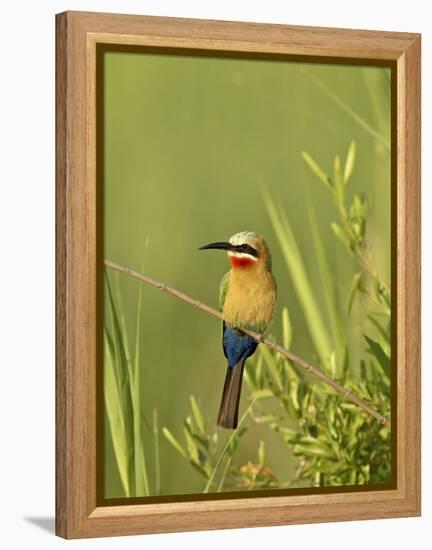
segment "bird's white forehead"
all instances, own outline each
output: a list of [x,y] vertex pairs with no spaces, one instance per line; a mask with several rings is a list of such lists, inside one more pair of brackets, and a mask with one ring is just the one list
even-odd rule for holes
[[230,237],[229,241],[231,245],[237,246],[242,244],[249,243],[255,235],[255,233],[247,231],[245,231],[237,233]]

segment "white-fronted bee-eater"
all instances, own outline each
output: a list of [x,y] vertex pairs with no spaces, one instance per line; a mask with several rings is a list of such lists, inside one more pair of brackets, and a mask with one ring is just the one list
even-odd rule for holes
[[277,288],[272,272],[271,255],[265,240],[256,233],[245,231],[233,235],[228,242],[216,242],[202,246],[199,250],[210,249],[226,250],[232,267],[222,278],[219,290],[219,305],[223,315],[223,348],[228,364],[217,422],[219,426],[232,429],[237,427],[239,406],[243,373],[245,362],[255,351],[259,342],[241,330],[249,329],[262,335],[267,331],[273,319],[275,309]]

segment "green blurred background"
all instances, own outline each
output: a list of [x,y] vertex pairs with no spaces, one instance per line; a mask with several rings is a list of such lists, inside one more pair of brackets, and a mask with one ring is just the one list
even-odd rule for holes
[[[368,133],[349,111],[356,113],[390,142],[390,70],[385,68],[238,59],[106,52],[104,56],[104,257],[143,272],[206,303],[216,307],[219,281],[229,265],[223,252],[198,252],[198,247],[209,242],[228,239],[233,233],[248,229],[263,234],[273,252],[273,271],[279,287],[279,307],[271,334],[281,340],[280,307],[288,306],[294,332],[291,350],[308,361],[316,361],[309,333],[262,199],[261,186],[267,187],[276,203],[284,205],[302,253],[317,302],[322,303],[322,288],[312,252],[311,236],[305,204],[311,205],[334,277],[337,294],[344,304],[348,298],[354,261],[336,242],[329,225],[335,218],[333,201],[302,160],[301,151],[307,151],[330,174],[335,154],[345,157],[351,140],[357,140],[357,159],[347,194],[365,193],[369,199],[368,236],[376,266],[385,280],[390,281],[390,155],[383,142]],[[140,342],[143,416],[149,420],[157,406],[160,424],[179,434],[190,406],[189,395],[196,395],[207,422],[215,424],[226,368],[221,345],[221,325],[216,319],[144,284]],[[162,437],[160,441],[160,495],[201,492],[204,482]],[[239,465],[256,452],[258,440],[265,439],[269,465],[276,474],[286,478],[296,469],[296,461],[277,438],[266,430],[250,430],[237,453]],[[112,280],[118,279],[127,330],[134,346],[139,282],[123,275],[110,273]],[[367,320],[360,301],[344,319],[351,354],[359,354],[365,345],[358,337]],[[106,432],[105,497],[124,496]],[[151,453],[147,457],[148,469],[152,473],[154,459]]]

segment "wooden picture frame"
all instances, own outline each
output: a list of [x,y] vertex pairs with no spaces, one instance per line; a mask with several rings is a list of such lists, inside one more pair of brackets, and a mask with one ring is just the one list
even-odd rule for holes
[[[167,532],[410,516],[420,515],[420,34],[335,29],[78,12],[57,14],[56,93],[57,108],[56,189],[56,341],[56,533],[61,537],[72,538]],[[396,479],[393,489],[381,490],[329,492],[280,496],[101,506],[97,498],[96,422],[97,404],[96,390],[98,279],[96,173],[97,169],[96,106],[97,47],[102,44],[141,45],[154,47],[272,54],[301,59],[308,57],[317,61],[337,59],[359,64],[366,60],[384,62],[394,70],[395,113],[393,144],[397,151],[392,163],[396,192],[393,214],[396,218],[396,238],[393,243],[397,278],[396,297],[397,363],[396,406],[391,425],[395,431]]]

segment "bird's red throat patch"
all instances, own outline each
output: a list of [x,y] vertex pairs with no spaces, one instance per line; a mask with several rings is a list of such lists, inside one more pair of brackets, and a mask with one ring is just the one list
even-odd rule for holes
[[256,260],[247,257],[229,256],[229,257],[232,267],[245,268],[250,267],[256,263]]

